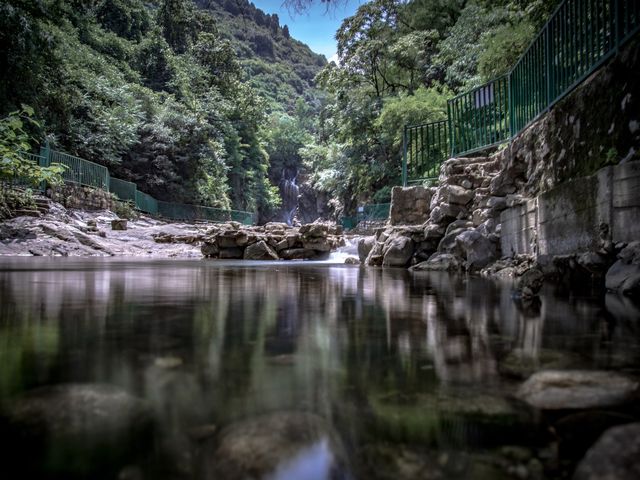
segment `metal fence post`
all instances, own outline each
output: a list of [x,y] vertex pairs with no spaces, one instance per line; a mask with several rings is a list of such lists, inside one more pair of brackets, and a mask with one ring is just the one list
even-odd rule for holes
[[507,86],[508,108],[508,123],[509,133],[508,137],[511,142],[512,137],[515,131],[514,118],[514,105],[513,96],[512,75],[511,70],[507,76]]
[[549,109],[554,97],[553,98],[552,85],[553,85],[552,78],[552,74],[553,70],[552,65],[552,52],[551,37],[549,23],[544,26],[545,31],[544,35],[545,39],[545,64],[547,99],[547,110]]
[[451,105],[449,101],[447,101],[447,112],[448,130],[449,130],[448,134],[449,140],[449,152],[450,158],[454,158],[454,135],[452,117],[451,109]]
[[405,187],[407,186],[407,131],[407,127],[405,124],[403,134],[403,152],[402,175],[402,186]]
[[[40,167],[45,168],[51,166],[51,152],[49,140],[45,140],[44,146],[41,146],[40,150],[38,164],[39,162]],[[41,193],[45,193],[47,189],[47,185],[46,181],[42,181],[39,186]]]
[[40,157],[41,157],[39,161],[41,167],[46,167],[50,166],[51,151],[49,141],[45,139],[45,142],[43,146],[41,146],[40,151]]

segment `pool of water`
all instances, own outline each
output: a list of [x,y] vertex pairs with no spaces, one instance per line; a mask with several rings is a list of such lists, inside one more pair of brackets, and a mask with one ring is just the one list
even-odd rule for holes
[[271,479],[560,478],[570,471],[572,459],[564,459],[547,421],[513,395],[529,374],[544,369],[612,369],[637,373],[640,365],[640,309],[629,301],[615,296],[581,296],[545,287],[539,300],[525,304],[513,298],[511,286],[483,279],[319,263],[252,263],[248,262],[14,258],[0,260],[0,447],[11,454],[5,467],[42,478],[197,479],[267,478]]

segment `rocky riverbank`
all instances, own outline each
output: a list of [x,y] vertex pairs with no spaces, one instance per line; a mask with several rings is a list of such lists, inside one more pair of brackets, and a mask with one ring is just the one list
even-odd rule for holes
[[168,222],[144,215],[128,220],[123,220],[110,210],[89,211],[65,208],[56,202],[47,201],[46,207],[41,213],[35,212],[0,222],[0,256],[115,256],[191,258],[203,258],[265,260],[322,259],[344,244],[341,227],[328,223],[315,223],[294,228],[282,223],[271,223],[264,226],[246,226],[234,221],[220,224]]

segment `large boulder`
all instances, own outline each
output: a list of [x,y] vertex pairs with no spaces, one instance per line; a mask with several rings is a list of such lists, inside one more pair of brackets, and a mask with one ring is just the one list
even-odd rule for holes
[[605,281],[605,285],[608,290],[613,291],[627,295],[636,295],[640,293],[640,240],[630,244],[619,253],[618,259],[609,269],[606,274]]
[[312,414],[292,412],[266,415],[233,424],[225,429],[211,442],[202,449],[201,458],[202,467],[200,476],[201,480],[226,479],[269,478],[311,478],[321,480],[329,480],[335,478],[349,478],[345,468],[345,457],[337,436],[322,418]]
[[373,247],[369,253],[365,261],[365,264],[371,266],[378,266],[382,265],[383,260],[384,256],[384,242],[376,241]]
[[201,252],[204,257],[217,257],[219,253],[219,247],[214,237],[209,239],[205,239],[201,247]]
[[524,272],[517,281],[516,291],[521,298],[525,299],[529,299],[537,296],[543,285],[545,276],[543,272],[537,267],[531,267]]
[[[0,445],[7,461],[16,462],[22,471],[43,472],[65,476],[86,476],[90,478],[123,466],[148,447],[153,433],[153,422],[151,410],[147,403],[114,386],[102,384],[65,384],[36,389],[13,401],[3,416],[6,427],[1,429]],[[6,462],[2,469],[8,469]]]
[[447,189],[447,202],[451,204],[466,205],[473,199],[475,194],[474,190],[465,188],[461,186],[455,185],[450,185],[446,187]]
[[333,249],[330,240],[326,237],[303,237],[302,242],[303,248],[313,250],[320,252],[329,252]]
[[383,252],[383,266],[392,266],[405,267],[409,262],[414,252],[414,242],[409,237],[399,236],[394,238],[389,239],[385,244]]
[[287,260],[297,260],[312,259],[317,256],[317,251],[304,248],[288,248],[290,249],[285,249],[279,252],[282,259]]
[[426,261],[418,263],[410,268],[410,271],[416,272],[417,271],[459,271],[462,267],[462,260],[455,255],[448,253],[440,253],[436,252]]
[[363,237],[359,239],[358,244],[358,254],[360,262],[364,263],[367,257],[371,251],[376,241],[374,236],[369,236],[367,237]]
[[455,239],[457,245],[463,253],[466,258],[466,265],[469,270],[476,270],[484,267],[497,259],[497,251],[496,244],[476,230],[469,230],[461,233]]
[[279,257],[273,249],[263,241],[258,242],[248,246],[244,251],[244,260],[278,260]]
[[573,480],[635,480],[640,478],[640,422],[614,427],[606,431],[588,452],[578,465],[573,476]]
[[243,254],[244,252],[242,248],[238,247],[230,247],[228,248],[220,248],[218,255],[218,258],[223,259],[239,259],[243,258]]
[[583,409],[612,407],[632,403],[639,399],[640,384],[637,380],[624,375],[609,371],[593,371],[571,370],[564,371],[552,370],[536,372],[525,382],[520,387],[517,394],[520,398],[535,408],[547,410]]
[[299,233],[307,237],[325,237],[329,234],[330,225],[328,224],[318,222],[304,225],[299,228]]

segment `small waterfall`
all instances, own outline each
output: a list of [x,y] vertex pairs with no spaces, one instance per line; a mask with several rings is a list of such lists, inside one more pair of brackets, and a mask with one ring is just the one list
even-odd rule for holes
[[361,237],[353,237],[349,238],[345,237],[345,246],[339,248],[335,251],[331,253],[327,260],[323,263],[339,264],[343,264],[348,257],[353,257],[358,258],[358,242]]
[[299,188],[296,182],[297,178],[297,172],[289,172],[285,169],[283,169],[280,185],[280,189],[283,203],[282,207],[283,213],[283,221],[290,225],[292,225],[298,206]]

